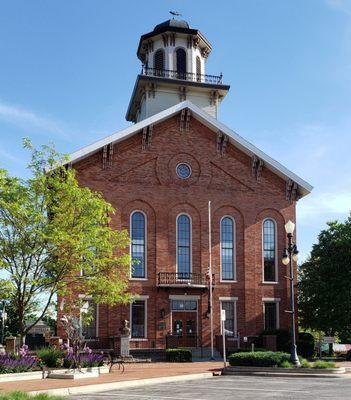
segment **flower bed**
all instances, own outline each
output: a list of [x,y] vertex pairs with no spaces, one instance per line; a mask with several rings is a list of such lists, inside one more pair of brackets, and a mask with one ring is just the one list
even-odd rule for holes
[[10,354],[6,354],[0,355],[0,374],[19,373],[32,371],[40,369],[40,360],[36,357],[34,357],[28,354],[28,346],[24,345],[20,350],[18,355]]
[[[72,348],[65,344],[59,349],[53,347],[49,347],[38,350],[37,354],[41,360],[43,365],[49,368],[57,368],[61,367],[68,368],[74,367],[74,361]],[[81,368],[85,368],[100,367],[104,364],[104,355],[101,353],[94,353],[89,347],[85,347],[78,357],[78,360]]]

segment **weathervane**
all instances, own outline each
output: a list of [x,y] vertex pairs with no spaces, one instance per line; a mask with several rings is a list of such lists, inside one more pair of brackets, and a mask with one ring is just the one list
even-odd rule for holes
[[174,18],[176,16],[182,16],[182,14],[176,11],[169,11],[169,12],[173,17]]

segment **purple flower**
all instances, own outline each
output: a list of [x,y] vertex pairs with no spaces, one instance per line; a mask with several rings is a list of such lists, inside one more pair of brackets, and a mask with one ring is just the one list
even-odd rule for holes
[[0,373],[12,373],[29,371],[38,366],[38,360],[34,357],[28,355],[28,347],[26,353],[27,354],[21,355],[25,353],[22,351],[19,356],[13,355],[8,354],[0,355]]

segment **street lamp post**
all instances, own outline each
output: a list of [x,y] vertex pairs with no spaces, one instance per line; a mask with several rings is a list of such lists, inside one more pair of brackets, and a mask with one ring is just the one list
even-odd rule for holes
[[298,257],[298,252],[296,244],[293,243],[293,236],[295,225],[290,219],[285,225],[285,230],[287,235],[288,243],[287,247],[284,250],[282,262],[285,266],[289,264],[290,274],[287,278],[290,282],[290,308],[289,312],[291,316],[291,354],[290,358],[292,363],[299,368],[300,364],[297,354],[296,342],[295,321],[295,306],[294,283],[294,276],[293,261],[297,263]]

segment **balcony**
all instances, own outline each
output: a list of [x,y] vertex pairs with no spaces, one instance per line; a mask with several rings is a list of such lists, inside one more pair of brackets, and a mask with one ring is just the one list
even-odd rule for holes
[[[206,278],[206,274],[198,273],[164,272],[158,272],[158,278],[157,287],[168,287],[189,288],[187,287],[196,288],[206,288],[208,285],[208,281]],[[213,276],[213,286],[214,284],[214,274]]]
[[179,72],[175,70],[155,69],[153,68],[143,67],[140,75],[171,79],[176,79],[194,82],[211,84],[222,85],[223,76],[221,73],[219,76],[213,75],[209,75],[201,74],[186,72]]

